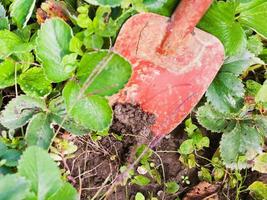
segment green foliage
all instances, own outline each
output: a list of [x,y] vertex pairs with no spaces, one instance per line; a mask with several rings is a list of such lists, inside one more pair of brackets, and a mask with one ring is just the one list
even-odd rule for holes
[[51,82],[46,78],[44,72],[42,68],[36,67],[32,67],[34,68],[31,68],[19,76],[18,82],[21,88],[24,92],[26,94],[30,96],[37,97],[42,97],[49,94],[52,90]]
[[255,162],[254,160],[255,163],[252,169],[257,171],[261,173],[267,173],[267,153],[263,153],[261,154],[255,158]]
[[197,118],[199,123],[203,126],[209,130],[213,132],[222,132],[226,130],[227,128],[227,127],[231,126],[231,123],[229,119],[226,119],[230,117],[225,114],[221,113],[213,108],[213,106],[208,103],[207,103],[203,106],[199,107],[197,114]]
[[0,52],[0,59],[3,59],[7,57],[16,52],[16,48],[24,42],[14,33],[8,30],[0,30],[0,47],[1,45]]
[[[250,2],[245,5],[243,5],[243,8],[242,7],[242,3],[241,6],[242,11],[239,16],[238,19],[241,24],[254,30],[262,36],[266,38],[267,38],[267,27],[266,23],[267,11],[267,4],[266,0],[265,2],[261,0],[257,0]],[[244,9],[245,6],[246,6],[246,9]]]
[[218,37],[223,43],[226,50],[226,55],[234,55],[240,53],[245,50],[246,44],[246,37],[245,33],[240,24],[236,22],[235,18],[237,3],[231,2],[217,1],[219,2],[215,2],[198,25],[202,29]]
[[67,200],[78,200],[78,197],[77,192],[70,183],[64,183],[64,185],[55,193],[50,197],[49,196],[48,200],[58,200],[62,199]]
[[255,97],[255,101],[258,103],[267,103],[267,81],[266,81],[261,88],[260,88]]
[[47,149],[49,148],[53,138],[54,138],[54,132],[50,125],[51,123],[51,121],[50,116],[47,115],[43,113],[39,113],[33,117],[29,123],[27,127],[25,139],[27,144],[30,146],[37,146]]
[[166,188],[166,192],[170,194],[175,194],[177,191],[178,193],[178,191],[180,187],[176,182],[172,181],[170,182],[165,183]]
[[15,149],[6,149],[1,157],[2,161],[4,161],[4,166],[10,167],[14,167],[17,166],[18,163],[18,159],[19,161],[21,155],[20,151],[19,151]]
[[184,141],[183,141],[178,150],[178,151],[181,155],[179,159],[181,162],[190,168],[196,167],[197,164],[194,152],[202,150],[205,148],[203,147],[209,147],[210,143],[209,138],[203,135],[200,130],[196,125],[192,123],[192,119],[190,118],[185,121],[185,126],[186,124],[185,130],[188,135],[188,139],[187,139]]
[[135,200],[145,200],[145,197],[142,193],[138,192],[135,196]]
[[87,2],[94,5],[110,6],[112,7],[119,6],[121,4],[122,0],[84,0]]
[[40,112],[41,110],[45,110],[45,104],[43,100],[23,95],[21,95],[11,100],[9,103],[1,113],[0,118],[0,123],[7,128],[11,129],[15,129],[21,127],[26,124],[31,119],[34,114]]
[[59,82],[69,79],[74,69],[69,69],[64,66],[62,62],[64,56],[70,53],[69,50],[69,43],[72,37],[72,30],[70,26],[62,20],[57,18],[46,20],[46,21],[41,27],[40,31],[38,32],[38,36],[36,40],[37,44],[36,49],[37,56],[42,63],[44,71],[48,79],[54,82]]
[[106,129],[111,124],[112,118],[112,111],[106,99],[102,97],[96,95],[86,96],[81,95],[81,87],[74,81],[69,81],[64,88],[63,92],[63,96],[66,104],[67,110],[71,117],[79,124],[88,129],[98,131],[102,131]]
[[260,55],[260,54],[263,50],[263,43],[261,41],[260,37],[256,35],[251,36],[249,37],[247,46],[248,50],[257,56]]
[[145,7],[148,11],[156,13],[161,15],[170,16],[174,10],[179,1],[180,0],[144,0],[143,3]]
[[[1,128],[0,147],[0,174],[19,173],[0,177],[0,199],[55,200],[60,199],[77,200],[77,192],[70,184],[63,181],[59,170],[46,151],[57,161],[62,161],[72,156],[77,149],[76,144],[54,135],[62,128],[75,135],[91,134],[91,138],[96,141],[109,134],[108,130],[113,118],[108,99],[126,85],[133,71],[130,63],[111,49],[121,27],[128,17],[136,13],[150,11],[163,15],[170,16],[179,0],[89,0],[81,1],[65,0],[64,12],[70,19],[66,22],[57,17],[51,17],[60,13],[46,9],[50,18],[40,25],[36,23],[35,6],[41,3],[35,0],[2,0],[0,6],[0,105],[2,109],[0,117]],[[224,45],[226,53],[224,64],[206,94],[207,100],[197,110],[196,116],[199,123],[209,131],[223,133],[219,148],[210,163],[213,169],[204,167],[198,163],[199,156],[198,152],[209,146],[210,141],[205,132],[189,119],[185,123],[185,131],[189,137],[179,147],[180,159],[187,167],[200,167],[199,178],[208,181],[228,181],[231,188],[237,187],[242,188],[243,177],[238,171],[226,172],[228,168],[235,169],[249,167],[262,173],[266,173],[266,154],[263,150],[263,141],[267,134],[267,123],[266,112],[267,108],[266,69],[267,53],[266,49],[267,27],[265,22],[267,15],[267,4],[265,0],[223,1],[219,0],[214,3],[199,24],[198,27],[218,37]],[[160,167],[154,163],[153,151],[144,144],[136,150],[135,159],[142,155],[135,174],[132,169],[128,174],[131,183],[146,186],[153,181],[162,184],[164,177],[161,177]],[[263,199],[266,186],[256,183],[249,188],[254,198]],[[179,185],[173,181],[164,183],[167,194],[173,195],[179,191]],[[182,176],[182,183],[190,185],[188,176]],[[123,134],[113,135],[119,140],[124,140]],[[145,199],[144,195],[137,193],[135,199]]]
[[250,190],[251,197],[252,196],[255,198],[253,199],[260,200],[265,200],[267,196],[267,185],[262,182],[258,181],[257,181],[253,183],[247,188]]
[[7,175],[5,176],[0,176],[0,191],[1,191],[0,195],[0,199],[3,200],[21,200],[25,199],[25,198],[29,192],[29,183],[25,178],[17,176],[18,175]]
[[136,184],[140,186],[145,186],[149,184],[150,183],[150,179],[146,177],[141,175],[136,175],[138,176],[134,176],[134,178],[130,181],[134,184]]
[[220,72],[215,79],[209,88],[206,94],[207,100],[216,108],[221,112],[236,112],[243,106],[242,103],[245,91],[242,83],[241,80],[232,74],[227,72]]
[[222,158],[227,166],[237,168],[243,168],[247,166],[246,161],[247,158],[242,157],[242,155],[247,155],[245,154],[251,153],[254,155],[262,151],[262,142],[263,142],[262,138],[255,128],[252,127],[247,123],[244,122],[240,124],[237,123],[236,127],[230,132],[225,132],[222,137],[221,144],[220,149],[221,147],[221,154]]
[[264,62],[262,61],[252,53],[247,50],[246,51],[240,54],[235,55],[227,58],[226,60],[225,58],[224,64],[221,69],[221,72],[227,72],[232,74],[236,76],[238,76],[243,73],[251,66],[255,64],[264,64]]
[[201,21],[198,26],[203,29],[218,37],[222,42],[225,46],[227,55],[234,55],[242,52],[246,49],[247,41],[245,32],[244,28],[248,28],[253,30],[264,37],[267,37],[267,29],[265,21],[267,14],[266,9],[267,5],[266,1],[260,0],[256,0],[245,3],[241,3],[238,1],[228,1],[226,2],[222,1],[218,1],[214,2],[212,6]]
[[31,16],[35,6],[36,0],[14,0],[10,8],[11,12],[10,14],[13,19],[19,28],[24,28],[29,20]]
[[49,105],[49,109],[51,112],[51,120],[58,125],[73,134],[78,135],[84,135],[89,133],[92,132],[84,127],[83,127],[79,124],[78,124],[72,119],[68,116],[65,103],[63,97],[59,97],[52,100],[51,101]]
[[200,180],[210,182],[212,182],[212,177],[210,172],[207,168],[203,167],[201,167],[201,169],[198,173],[198,175],[200,179]]
[[9,26],[8,16],[7,18],[6,14],[6,11],[3,5],[0,3],[0,30],[9,29],[10,24]]
[[68,197],[69,200],[77,200],[77,194],[71,186],[63,182],[60,177],[60,172],[56,165],[53,161],[45,151],[37,147],[33,146],[28,148],[24,153],[19,163],[18,170],[19,175],[26,178],[30,183],[30,190],[37,196],[39,200],[51,199],[55,199],[55,197],[63,197],[67,194],[71,194]]
[[0,63],[0,88],[2,89],[11,86],[13,86],[15,83],[16,64],[12,59],[7,59]]
[[209,139],[208,137],[204,137],[201,132],[196,125],[192,123],[192,119],[190,118],[186,120],[186,126],[185,130],[188,134],[189,139],[185,140],[180,146],[178,152],[183,155],[188,155],[192,153],[196,150],[197,151],[202,149],[205,147],[209,147]]
[[[82,57],[81,61],[77,70],[77,74],[79,81],[80,79],[81,85],[85,83],[87,79],[95,73],[98,73],[97,77],[93,80],[89,87],[88,86],[86,90],[86,94],[95,94],[103,96],[109,96],[114,94],[118,92],[127,82],[131,75],[131,71],[132,71],[130,63],[120,56],[118,54],[112,53],[111,54],[107,51],[100,51],[86,54]],[[98,70],[102,67],[102,71]]]

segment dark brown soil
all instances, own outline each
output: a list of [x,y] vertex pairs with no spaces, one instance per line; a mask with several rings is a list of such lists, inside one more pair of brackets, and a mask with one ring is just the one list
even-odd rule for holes
[[147,137],[149,137],[151,133],[150,128],[155,122],[155,115],[153,114],[144,112],[139,105],[133,105],[129,103],[121,104],[122,103],[117,103],[113,106],[114,116],[113,123],[110,129],[110,131],[115,133],[122,134],[130,134],[141,135]]
[[[81,191],[81,200],[87,200],[89,196],[92,198],[104,184],[104,186],[96,199],[100,199],[101,195],[105,193],[111,184],[119,174],[119,167],[133,161],[129,161],[129,156],[134,154],[133,153],[137,147],[136,144],[138,140],[135,136],[125,135],[122,141],[118,141],[114,136],[110,135],[97,142],[93,142],[89,137],[80,137],[75,139],[75,144],[78,145],[78,150],[74,159],[69,159],[68,164],[71,171],[70,177],[74,180],[74,184],[77,189]],[[182,175],[189,176],[192,184],[196,184],[198,182],[196,170],[189,170],[183,167],[179,160],[179,154],[175,152],[183,139],[183,134],[174,133],[169,137],[163,139],[155,151],[161,159],[161,161],[157,156],[153,156],[153,160],[159,167],[159,171],[162,177],[165,177],[164,182],[169,181],[175,181],[179,182],[183,185],[181,177]],[[134,197],[137,192],[141,192],[146,195],[162,196],[162,192],[164,189],[163,185],[158,184],[152,180],[151,184],[144,187],[132,184],[128,184],[125,186],[118,187],[108,199],[113,200],[135,199]],[[171,200],[175,199],[174,197],[165,195],[167,200]],[[187,191],[187,185],[184,185],[184,191]]]
[[[135,152],[138,147],[143,144],[149,144],[153,138],[148,128],[155,122],[155,117],[151,114],[143,112],[139,105],[123,104],[116,104],[113,106],[114,112],[114,117],[110,135],[105,137],[95,142],[90,136],[78,137],[74,138],[74,143],[79,147],[74,158],[67,161],[70,172],[69,179],[79,191],[81,195],[81,200],[85,200],[92,199],[96,200],[105,199],[105,194],[112,186],[117,185],[117,180],[121,180],[120,170],[121,166],[128,166],[136,160]],[[150,184],[142,187],[132,183],[129,181],[123,185],[119,185],[112,190],[113,192],[109,193],[107,200],[133,200],[137,192],[140,192],[146,196],[148,200],[153,196],[158,198],[158,200],[176,200],[179,195],[179,199],[189,200],[206,199],[214,200],[216,199],[221,200],[228,199],[222,194],[223,189],[221,183],[216,183],[210,184],[205,182],[201,182],[198,178],[198,172],[197,168],[191,169],[186,168],[179,160],[180,155],[177,151],[180,145],[186,138],[184,131],[184,127],[180,126],[175,131],[161,140],[156,147],[153,148],[154,153],[150,161],[154,163],[163,183],[159,184],[151,176],[145,175],[151,180]],[[211,143],[210,148],[198,153],[204,157],[210,159],[218,147],[220,138],[219,134],[207,134],[210,138]],[[179,193],[172,195],[165,193],[164,182],[175,181],[180,185]],[[248,185],[256,180],[267,179],[260,174],[255,174],[249,172],[247,180],[244,184]],[[230,190],[223,193],[229,194],[230,200],[235,199],[235,190]],[[189,176],[190,184],[184,183],[182,176]],[[197,162],[204,166],[208,162],[197,158]],[[241,199],[249,199],[249,194],[243,194]],[[138,175],[137,166],[134,166],[135,175]],[[120,141],[118,135],[122,137]]]

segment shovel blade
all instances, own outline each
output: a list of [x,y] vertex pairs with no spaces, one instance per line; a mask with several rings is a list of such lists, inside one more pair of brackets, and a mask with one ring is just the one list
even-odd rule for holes
[[[154,14],[148,13],[136,15],[128,20],[121,29],[115,45],[114,50],[129,60],[133,67],[133,74],[125,88],[118,93],[115,98],[117,102],[126,103],[139,104],[145,112],[153,113],[156,117],[156,122],[151,128],[153,134],[157,136],[162,136],[172,131],[191,111],[194,108],[210,85],[223,63],[224,57],[224,48],[220,41],[215,37],[205,32],[195,28],[194,31],[183,39],[174,53],[165,55],[157,52],[159,47],[168,27],[169,18]],[[178,34],[176,40],[181,40]]]

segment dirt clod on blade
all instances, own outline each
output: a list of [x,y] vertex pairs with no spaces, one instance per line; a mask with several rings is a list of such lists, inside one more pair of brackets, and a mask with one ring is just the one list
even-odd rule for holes
[[150,128],[155,122],[155,115],[150,113],[144,112],[140,106],[139,105],[135,105],[128,103],[123,104],[121,103],[116,103],[113,107],[114,114],[114,118],[113,123],[110,129],[112,133],[113,132],[121,134],[139,134],[143,136],[150,136],[151,133]]

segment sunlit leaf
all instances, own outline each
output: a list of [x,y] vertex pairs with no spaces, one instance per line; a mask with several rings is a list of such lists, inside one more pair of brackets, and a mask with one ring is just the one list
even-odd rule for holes
[[16,23],[18,27],[22,28],[25,27],[31,16],[34,9],[36,0],[14,0],[12,4],[11,5],[11,12],[10,14],[13,19]]
[[37,45],[36,50],[38,58],[40,59],[43,65],[44,71],[48,79],[55,82],[60,82],[65,80],[70,77],[72,72],[66,71],[64,65],[62,65],[62,61],[63,57],[70,53],[69,48],[69,43],[72,37],[72,30],[68,24],[62,20],[58,18],[54,18],[48,20],[42,25],[37,38]]
[[63,185],[63,183],[60,177],[60,170],[58,169],[56,164],[45,150],[35,146],[29,147],[25,150],[19,163],[18,170],[18,174],[25,178],[31,182],[31,190],[38,196],[38,200],[44,200],[50,197],[56,193]]
[[27,127],[25,138],[26,142],[28,145],[29,146],[38,146],[44,149],[48,149],[49,148],[55,135],[53,130],[51,126],[51,121],[50,116],[44,113],[39,113],[33,117],[29,123]]
[[24,179],[26,178],[19,177],[19,176],[15,174],[13,175],[0,176],[0,199],[3,200],[21,200],[25,199],[25,198],[29,192],[29,182]]
[[30,97],[28,96],[22,95],[13,99],[6,105],[5,109],[1,112],[0,119],[0,123],[7,128],[11,129],[15,129],[20,127],[24,125],[31,119],[33,115],[41,111],[41,110],[45,110],[46,106],[44,101],[40,99]]

